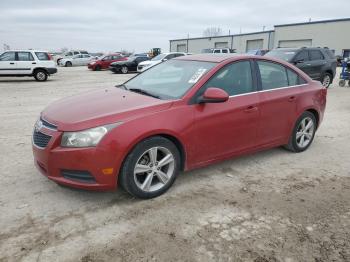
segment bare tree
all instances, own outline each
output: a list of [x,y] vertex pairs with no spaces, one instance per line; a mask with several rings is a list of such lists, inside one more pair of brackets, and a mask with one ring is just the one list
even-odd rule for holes
[[6,51],[12,49],[9,47],[11,46],[5,43],[3,45],[3,50]]
[[203,36],[208,37],[219,36],[223,34],[223,32],[221,28],[219,27],[209,27],[203,31]]

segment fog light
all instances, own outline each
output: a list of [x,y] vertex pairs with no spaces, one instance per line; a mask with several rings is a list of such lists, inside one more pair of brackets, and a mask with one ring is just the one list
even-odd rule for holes
[[105,175],[111,175],[113,173],[114,169],[112,168],[104,168],[106,169],[102,169],[102,173]]

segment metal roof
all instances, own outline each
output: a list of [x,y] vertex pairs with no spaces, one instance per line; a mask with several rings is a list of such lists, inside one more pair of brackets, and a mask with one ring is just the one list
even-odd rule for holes
[[318,21],[304,22],[300,23],[284,24],[276,25],[273,27],[285,27],[289,26],[306,25],[314,24],[325,23],[330,23],[337,22],[350,21],[350,18],[343,18],[341,19],[322,20]]

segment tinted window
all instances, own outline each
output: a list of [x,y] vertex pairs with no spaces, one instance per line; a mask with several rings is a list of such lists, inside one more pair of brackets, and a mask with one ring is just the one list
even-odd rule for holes
[[335,59],[334,51],[335,52],[334,50],[324,49],[327,54],[329,58],[334,59]]
[[320,52],[322,51],[316,50],[312,50],[308,51],[310,52],[310,59],[313,60],[324,60],[324,57],[322,53]]
[[220,53],[220,50],[214,50],[214,53]]
[[222,52],[223,53],[228,53],[228,50],[227,49],[223,49]]
[[75,51],[72,53],[75,55],[80,53],[76,51]]
[[35,52],[36,55],[38,59],[43,61],[50,60],[50,59],[47,53],[43,52]]
[[164,59],[170,60],[171,59],[175,57],[177,55],[175,54],[171,54],[167,55]]
[[86,51],[80,51],[81,54],[88,54],[88,52]]
[[19,52],[17,53],[18,55],[18,61],[33,61],[34,59],[31,53],[29,52]]
[[262,61],[257,61],[261,77],[262,89],[264,90],[268,90],[283,87],[287,87],[288,85],[288,81],[286,69],[284,66],[275,63]]
[[209,80],[204,86],[203,90],[200,90],[203,94],[207,87],[214,87],[222,89],[227,92],[230,96],[235,95],[247,93],[254,91],[254,88],[252,80],[251,66],[249,61],[244,61],[240,62],[237,62],[224,67]]
[[309,56],[308,51],[304,50],[304,51],[299,52],[296,56],[294,60],[295,61],[309,61]]
[[86,54],[82,55],[80,55],[84,58],[90,58],[90,55]]
[[68,52],[68,54],[67,52],[65,56],[73,56],[73,53],[72,52]]
[[[297,51],[289,49],[287,50],[280,49],[276,49],[271,51],[266,54],[267,57],[273,57],[284,60],[289,62],[295,55]],[[256,51],[255,49],[254,52]]]
[[175,54],[175,58],[176,57],[184,56],[184,54],[180,54],[182,53],[178,54]]
[[15,61],[15,52],[5,52],[7,53],[3,53],[0,57],[0,61]]

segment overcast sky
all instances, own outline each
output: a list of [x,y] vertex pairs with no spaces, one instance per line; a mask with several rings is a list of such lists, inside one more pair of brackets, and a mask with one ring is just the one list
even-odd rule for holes
[[261,31],[265,25],[266,30],[273,29],[273,25],[298,22],[307,22],[310,17],[313,21],[318,20],[350,17],[349,8],[349,0],[334,0],[330,1],[316,0],[271,0],[267,1],[255,0],[186,0],[155,0],[133,1],[108,0],[102,1],[74,0],[0,0],[0,50],[4,43],[9,44],[11,48],[37,48],[49,50],[58,50],[62,47],[84,49],[92,52],[99,51],[118,51],[122,49],[139,52],[146,51],[153,47],[161,47],[163,51],[168,51],[170,39],[192,37],[200,37],[206,28],[213,26],[222,28],[224,34],[232,33]]

